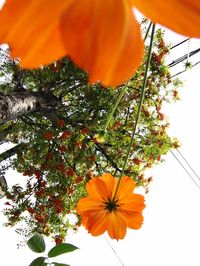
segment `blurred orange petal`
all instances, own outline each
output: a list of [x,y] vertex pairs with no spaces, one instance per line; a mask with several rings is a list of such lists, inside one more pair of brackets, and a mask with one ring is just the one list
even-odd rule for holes
[[146,16],[152,20],[153,22],[158,23],[165,26],[178,33],[185,35],[189,37],[200,37],[200,0],[167,0],[163,1],[161,0],[142,0],[144,1],[138,0],[128,0]]
[[83,0],[78,2],[74,0],[66,9],[66,11],[62,17],[61,26],[63,39],[68,52],[73,61],[80,67],[89,72],[89,81],[92,82],[100,81],[105,85],[111,85],[113,86],[121,84],[130,79],[134,72],[140,64],[143,53],[143,43],[141,38],[140,27],[136,20],[129,4],[127,0],[109,0],[105,1],[95,0]]
[[0,13],[0,43],[7,43],[11,48],[12,57],[16,57],[21,59],[21,65],[26,68],[32,68],[47,64],[66,55],[66,47],[63,46],[63,41],[61,37],[60,27],[59,23],[61,15],[70,1],[56,0],[58,1],[50,0],[36,0],[32,1],[22,0],[7,0],[3,7],[2,11]]

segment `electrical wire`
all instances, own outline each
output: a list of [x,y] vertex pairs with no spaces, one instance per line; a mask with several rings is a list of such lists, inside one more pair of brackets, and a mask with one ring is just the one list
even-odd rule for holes
[[186,39],[176,44],[169,49],[171,50],[175,48],[189,40],[191,39],[189,38]]
[[200,182],[200,177],[198,175],[192,167],[188,161],[179,150],[180,149],[176,149],[179,154],[188,166]]
[[125,265],[117,253],[108,240],[104,235],[104,238],[111,249],[120,263],[122,266],[126,266]]
[[188,171],[181,162],[178,158],[173,152],[174,151],[170,151],[171,153],[177,161],[185,171],[187,174],[191,179],[197,187],[199,190],[200,188],[200,186],[199,185]]
[[191,51],[188,55],[188,53],[180,57],[175,60],[174,60],[167,66],[171,68],[187,59],[189,57],[191,57],[200,52],[200,48],[196,48],[198,49]]
[[187,68],[171,76],[171,78],[173,78],[187,71],[192,69],[194,67],[200,63],[200,61],[199,61],[194,64],[188,69]]

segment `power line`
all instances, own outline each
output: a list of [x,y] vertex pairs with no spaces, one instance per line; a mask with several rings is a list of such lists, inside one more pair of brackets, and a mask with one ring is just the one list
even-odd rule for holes
[[188,175],[194,183],[198,188],[199,190],[200,188],[200,186],[199,185],[192,176],[187,170],[178,158],[174,153],[170,150],[171,153],[178,162]]
[[191,39],[189,38],[186,39],[176,44],[169,49],[171,50],[175,48],[189,40]]
[[[171,76],[171,78],[173,78],[187,71],[188,71],[188,70],[186,67],[185,69]],[[200,63],[200,61],[197,62],[191,66],[189,70],[192,69],[194,67]]]
[[108,240],[104,235],[104,238],[111,249],[120,263],[122,266],[126,266],[125,265],[117,253]]
[[191,57],[200,52],[200,48],[196,48],[198,49],[191,51],[191,52],[184,55],[180,57],[175,60],[174,60],[167,66],[171,68],[187,59],[189,57]]
[[183,155],[178,149],[176,149],[179,154],[188,166],[194,174],[198,179],[200,182],[200,177],[198,175],[192,167],[187,160]]

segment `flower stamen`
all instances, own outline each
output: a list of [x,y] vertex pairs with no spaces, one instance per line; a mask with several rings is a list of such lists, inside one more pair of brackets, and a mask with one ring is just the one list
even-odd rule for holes
[[109,211],[111,213],[113,211],[117,211],[117,207],[118,208],[121,206],[117,204],[117,202],[118,200],[109,199],[107,202],[104,202],[105,206],[105,209]]

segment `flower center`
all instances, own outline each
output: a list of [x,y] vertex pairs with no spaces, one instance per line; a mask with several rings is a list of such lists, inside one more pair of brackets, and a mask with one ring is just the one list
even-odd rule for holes
[[107,202],[105,202],[106,207],[105,205],[105,209],[106,209],[110,212],[114,211],[112,210],[117,211],[117,209],[119,206],[117,203],[118,200],[111,200],[109,198]]

